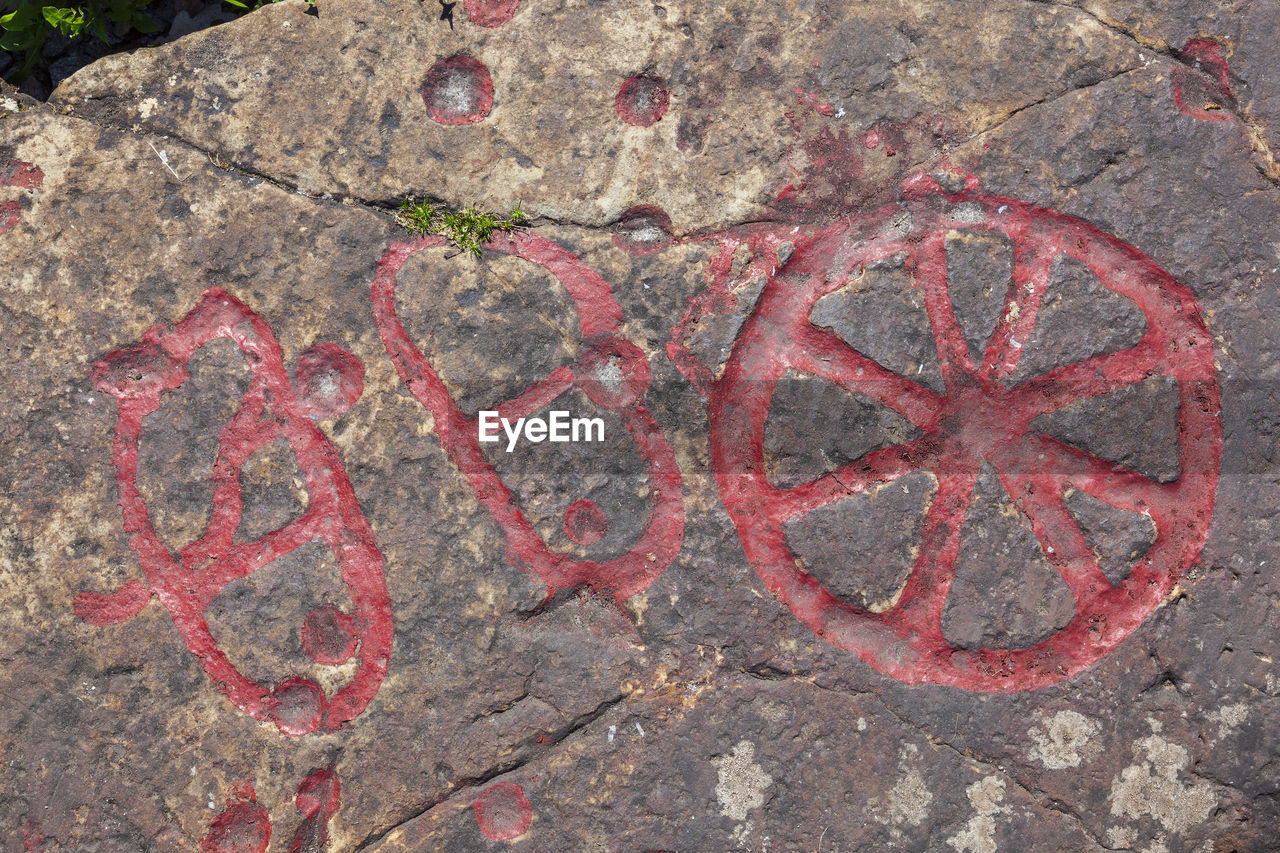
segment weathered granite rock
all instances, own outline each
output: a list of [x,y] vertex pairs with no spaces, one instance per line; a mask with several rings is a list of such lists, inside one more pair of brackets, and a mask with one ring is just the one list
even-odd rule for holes
[[[285,3],[157,49],[102,60],[66,81],[47,105],[0,92],[0,237],[6,400],[0,420],[0,850],[754,850],[1273,850],[1280,831],[1277,564],[1280,181],[1273,156],[1280,100],[1275,3],[579,4],[465,1],[452,28],[426,3]],[[534,226],[493,240],[478,259],[402,230],[390,210],[408,195],[497,209],[521,200]],[[604,442],[480,444],[471,416],[502,404],[522,415],[562,408],[603,422]]]

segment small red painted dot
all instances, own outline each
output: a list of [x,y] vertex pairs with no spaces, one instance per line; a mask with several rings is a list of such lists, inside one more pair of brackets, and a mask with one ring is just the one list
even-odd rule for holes
[[626,80],[619,91],[615,101],[616,112],[624,121],[634,126],[647,127],[657,122],[666,114],[669,104],[669,94],[664,82],[659,78],[642,75],[636,75]]
[[520,6],[520,0],[463,0],[464,7],[471,22],[483,27],[496,28],[509,21],[516,13]]
[[301,630],[301,643],[303,651],[311,660],[324,665],[340,665],[352,657],[356,652],[357,639],[354,621],[351,616],[340,609],[332,606],[322,606],[313,609],[306,615]]
[[365,369],[359,358],[336,344],[323,343],[315,345],[299,356],[295,376],[299,399],[306,414],[315,419],[335,417],[348,411],[362,394]]
[[215,817],[206,836],[201,840],[200,853],[265,853],[269,845],[272,827],[268,813],[261,805],[251,801],[231,804]]
[[575,377],[581,389],[594,404],[613,410],[636,404],[649,386],[651,375],[647,358],[637,346],[626,339],[609,337],[599,341],[581,355]]
[[494,91],[491,75],[483,63],[468,55],[461,54],[439,61],[429,70],[421,91],[425,106],[431,119],[443,125],[465,125],[479,122],[488,116],[492,108]]
[[670,245],[672,241],[672,224],[669,215],[659,207],[646,205],[631,208],[624,212],[614,227],[613,240],[615,245],[632,254],[643,255],[655,253]]
[[494,841],[510,841],[524,834],[532,823],[532,807],[520,785],[507,782],[500,782],[492,785],[478,797],[474,804],[475,817],[479,828],[486,837]]
[[147,396],[176,387],[188,377],[185,368],[162,350],[149,344],[141,344],[114,351],[96,363],[90,371],[91,378],[96,388],[119,398],[127,398]]
[[576,502],[568,507],[565,513],[564,528],[565,535],[572,541],[583,546],[589,546],[601,540],[608,529],[608,520],[602,509],[593,501],[585,499]]
[[315,731],[320,725],[324,714],[325,700],[323,691],[314,681],[300,677],[292,677],[279,685],[270,693],[273,706],[271,714],[273,720],[282,733],[291,736],[300,736]]

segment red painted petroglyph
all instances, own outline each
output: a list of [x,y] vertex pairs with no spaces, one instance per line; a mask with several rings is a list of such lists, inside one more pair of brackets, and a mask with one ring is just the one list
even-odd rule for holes
[[669,215],[660,207],[649,205],[642,205],[626,209],[614,226],[613,241],[615,245],[632,254],[641,255],[653,254],[662,250],[672,243],[672,223]]
[[233,798],[214,819],[200,845],[200,853],[266,853],[273,830],[267,810],[257,803],[253,787],[247,784],[233,793]]
[[1222,45],[1212,39],[1194,38],[1187,41],[1179,53],[1182,59],[1191,62],[1194,67],[1176,64],[1171,71],[1171,84],[1174,101],[1178,109],[1186,115],[1205,120],[1226,121],[1231,119],[1230,108],[1235,105],[1231,91],[1229,67],[1223,53]]
[[885,156],[892,157],[896,155],[898,151],[904,148],[906,143],[905,136],[901,123],[884,120],[877,123],[867,130],[864,136],[864,144],[867,149],[874,150],[882,146]]
[[718,250],[711,260],[708,272],[710,284],[704,291],[690,300],[680,321],[672,330],[672,337],[666,348],[668,356],[685,378],[706,396],[718,378],[686,345],[694,330],[707,318],[733,311],[738,304],[730,281],[735,250],[744,244],[751,249],[751,264],[738,276],[738,281],[749,281],[761,276],[771,279],[778,269],[777,252],[789,235],[774,227],[761,225],[742,229],[732,233],[716,234],[709,238],[697,238],[714,242]]
[[[979,195],[974,180],[954,195],[921,177],[903,184],[903,201],[863,217],[805,231],[757,228],[713,237],[721,249],[711,266],[711,288],[691,303],[668,348],[674,362],[710,399],[712,458],[719,490],[756,572],[793,613],[820,636],[905,683],[936,682],[977,691],[1008,692],[1042,687],[1078,673],[1109,652],[1159,606],[1200,553],[1212,515],[1222,440],[1212,343],[1191,292],[1138,250],[1078,219],[1009,199]],[[1057,569],[1076,598],[1076,617],[1061,631],[1027,649],[953,649],[942,635],[941,620],[959,550],[961,529],[983,460],[995,466],[1003,485],[1030,523],[1049,564]],[[895,603],[881,613],[860,609],[834,596],[802,568],[784,541],[783,523],[918,470],[930,471],[939,487],[922,525],[918,559]],[[763,439],[774,388],[788,370],[823,378],[884,404],[924,433],[914,441],[873,451],[836,471],[796,488],[778,489],[766,482]],[[905,257],[922,290],[947,390],[941,395],[887,370],[808,321],[816,300],[844,286],[867,265],[896,256]],[[1179,385],[1179,480],[1164,484],[1033,431],[1029,422],[1042,414],[1131,385],[1150,376],[1174,377]],[[1133,301],[1145,314],[1149,329],[1137,346],[1055,369],[1009,388],[1007,382],[1031,333],[1053,259],[1061,253],[1085,263],[1107,288]],[[946,234],[957,228],[1006,235],[1014,246],[1014,268],[1004,312],[984,353],[970,353],[951,306],[946,264]],[[1150,515],[1158,538],[1124,581],[1111,585],[1063,502],[1064,489],[1075,488],[1118,508]],[[727,279],[735,248],[750,245],[758,268],[769,280],[718,378],[682,346],[688,325],[731,306]],[[796,248],[784,268],[776,270],[775,248],[785,236]]]
[[619,117],[629,124],[640,127],[648,127],[662,119],[669,107],[669,93],[664,81],[660,78],[644,75],[637,75],[627,79],[622,85],[615,99],[615,109]]
[[834,112],[832,105],[817,94],[813,92],[804,90],[801,86],[796,86],[793,91],[801,104],[809,105],[822,115],[829,117],[833,116]]
[[430,118],[443,125],[456,126],[478,123],[488,116],[493,106],[494,88],[490,73],[484,64],[471,56],[460,54],[436,62],[431,68],[421,89],[421,94]]
[[0,186],[12,186],[27,189],[37,189],[42,187],[44,175],[42,170],[37,166],[29,162],[14,160],[10,160],[0,163]]
[[471,22],[483,27],[494,28],[501,26],[513,18],[520,6],[520,0],[463,0],[464,7]]
[[340,782],[332,769],[317,769],[310,772],[299,786],[296,798],[296,806],[304,816],[303,822],[295,834],[288,853],[308,853],[327,850],[330,839],[328,824],[337,812],[340,804]]
[[[802,140],[803,164],[802,168],[791,167],[798,180],[779,191],[772,208],[780,219],[803,221],[824,218],[833,213],[843,213],[854,208],[866,196],[866,183],[863,177],[863,161],[857,149],[866,147],[865,139],[857,141],[848,129],[823,126],[815,136]],[[794,114],[787,115],[798,134],[802,129]]]
[[295,373],[295,382],[304,411],[315,420],[339,416],[351,408],[363,393],[364,366],[355,355],[332,343],[322,343],[314,346],[299,356]]
[[43,853],[45,841],[43,833],[42,824],[34,818],[27,816],[23,828],[23,847],[24,853]]
[[636,346],[619,335],[623,315],[608,284],[570,252],[546,239],[524,231],[494,236],[486,248],[516,256],[545,268],[561,282],[574,302],[586,348],[575,364],[563,366],[496,408],[500,416],[513,420],[536,412],[572,388],[579,388],[598,406],[619,413],[649,468],[650,508],[645,531],[627,553],[608,561],[582,560],[551,551],[519,509],[512,495],[482,453],[476,420],[463,415],[425,355],[415,347],[397,316],[395,305],[396,276],[408,258],[423,249],[446,245],[440,237],[429,236],[411,243],[393,243],[379,263],[371,294],[375,319],[392,362],[415,398],[433,414],[435,433],[454,464],[467,477],[477,497],[505,531],[509,562],[541,577],[553,595],[556,589],[587,585],[625,598],[648,587],[674,561],[683,540],[684,523],[681,476],[668,442],[642,399],[650,381],[648,361]]
[[[96,387],[117,397],[119,409],[112,453],[124,526],[147,580],[132,580],[112,594],[80,593],[73,605],[78,616],[91,624],[106,625],[128,620],[146,605],[154,594],[169,611],[183,639],[213,682],[238,708],[256,718],[274,723],[287,735],[300,735],[320,729],[334,730],[363,712],[385,676],[393,635],[392,617],[381,557],[336,450],[307,416],[308,407],[295,395],[283,364],[280,348],[266,322],[229,294],[215,287],[203,293],[199,304],[175,326],[154,325],[139,344],[112,352],[95,364],[91,374]],[[291,677],[272,687],[256,683],[241,674],[217,645],[202,614],[226,586],[315,539],[324,542],[336,557],[353,605],[352,619],[359,644],[357,672],[347,685],[328,699],[318,685],[304,677]],[[221,431],[213,474],[214,508],[204,533],[174,555],[159,539],[137,484],[138,446],[144,418],[159,408],[162,396],[187,380],[187,363],[201,346],[223,337],[232,339],[244,353],[253,377],[236,413]],[[298,461],[310,497],[304,515],[251,543],[232,542],[241,518],[240,468],[253,453],[283,436]]]
[[494,841],[510,841],[519,837],[529,830],[532,820],[532,806],[520,785],[508,782],[498,782],[486,789],[474,802],[474,813],[478,827],[487,838]]
[[593,501],[584,499],[576,502],[566,509],[564,523],[564,531],[567,538],[581,546],[589,546],[599,541],[607,533],[608,521],[602,509]]
[[[42,170],[37,166],[29,162],[14,160],[0,162],[0,187],[10,186],[32,190],[42,188],[44,176]],[[21,218],[21,203],[16,199],[0,205],[0,234],[4,234],[15,226]]]
[[355,654],[358,641],[355,623],[351,616],[340,609],[332,606],[321,606],[311,610],[304,619],[300,638],[303,651],[311,660],[324,665],[341,665]]

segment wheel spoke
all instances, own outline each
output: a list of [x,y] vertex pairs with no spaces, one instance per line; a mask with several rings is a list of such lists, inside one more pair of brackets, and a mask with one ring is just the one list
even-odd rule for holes
[[1060,488],[1051,476],[1035,476],[1024,470],[1006,471],[997,466],[1002,484],[1018,508],[1028,519],[1046,559],[1060,574],[1075,597],[1078,613],[1099,594],[1111,588],[1111,583],[1102,571],[1097,557],[1089,547],[1076,521],[1067,508]]
[[865,395],[895,412],[920,429],[927,430],[933,426],[943,399],[932,391],[887,369],[851,348],[835,334],[819,330],[805,323],[795,331],[793,352],[790,359],[793,368],[830,381],[851,392]]
[[1090,398],[1120,390],[1143,380],[1163,367],[1162,348],[1156,338],[1149,333],[1138,344],[1129,349],[1103,354],[1057,368],[1015,387],[1013,404],[1015,408],[1031,417],[1052,412],[1064,407]]
[[196,605],[200,611],[205,610],[229,582],[245,577],[321,535],[326,519],[326,513],[319,511],[319,502],[315,502],[302,516],[254,541],[234,546],[223,556],[197,571],[197,579],[192,585],[192,594],[196,596]]
[[931,326],[944,382],[949,389],[965,374],[972,375],[975,371],[970,353],[950,299],[946,251],[946,232],[942,231],[927,237],[917,252],[917,278],[924,292],[924,299]]
[[496,405],[498,416],[512,422],[528,416],[548,405],[574,385],[574,371],[572,366],[563,366],[556,369],[544,378],[535,382],[519,395]]
[[1055,482],[1059,491],[1071,486],[1119,509],[1151,514],[1159,528],[1161,519],[1177,495],[1178,483],[1160,483],[1126,466],[1099,457],[1042,434],[1031,432],[1025,436],[1016,458],[1011,450],[1000,460],[1011,476],[1024,476],[1018,471],[1038,471]]
[[921,547],[912,571],[894,608],[882,615],[891,616],[899,624],[909,626],[922,636],[939,640],[942,636],[941,622],[943,609],[954,577],[956,562],[959,554],[961,530],[973,495],[977,477],[977,468],[939,478],[938,491],[921,525]]
[[932,445],[924,436],[915,440],[873,451],[838,469],[800,486],[785,490],[773,489],[768,497],[768,511],[770,518],[789,521],[849,496],[866,492],[875,487],[889,483],[918,469],[930,467],[933,456]]
[[982,372],[993,379],[1000,380],[1014,373],[1024,348],[1033,333],[1040,305],[1048,285],[1053,260],[1057,254],[1056,247],[1049,247],[1039,243],[1031,244],[1025,239],[1015,242],[1012,278],[1001,317],[994,331],[984,357]]
[[261,420],[265,405],[259,392],[246,401],[220,432],[218,454],[214,464],[212,478],[214,485],[213,503],[215,508],[205,530],[199,538],[183,547],[179,553],[180,562],[189,566],[224,553],[229,549],[241,521],[243,507],[240,480],[241,469],[252,455],[279,436],[279,424],[273,420]]

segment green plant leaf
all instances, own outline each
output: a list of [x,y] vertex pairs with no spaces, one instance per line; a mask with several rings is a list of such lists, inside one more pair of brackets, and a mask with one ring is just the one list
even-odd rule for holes
[[46,6],[42,10],[44,19],[53,27],[68,37],[74,37],[79,36],[85,25],[85,13],[83,9],[75,8],[65,8]]
[[141,11],[137,11],[132,18],[132,26],[140,33],[148,34],[156,32],[160,30],[160,26],[151,16],[146,13]]
[[32,5],[21,6],[15,11],[0,17],[0,27],[8,31],[20,31],[29,29],[34,24],[40,27],[40,7]]
[[8,33],[0,37],[0,49],[7,51],[13,51],[22,50],[27,47],[27,38],[26,34],[16,33]]

